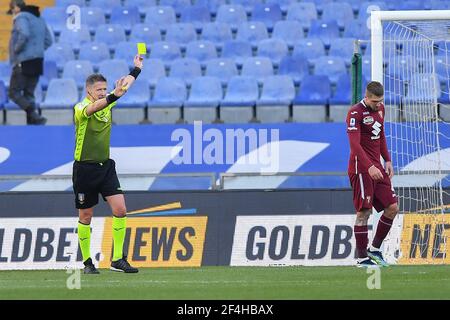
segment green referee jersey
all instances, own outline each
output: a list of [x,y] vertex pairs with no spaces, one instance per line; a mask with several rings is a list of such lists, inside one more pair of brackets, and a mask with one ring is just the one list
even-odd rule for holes
[[74,158],[77,161],[103,162],[109,159],[110,153],[110,137],[112,121],[111,118],[111,108],[117,103],[114,102],[103,109],[89,116],[86,113],[87,106],[92,103],[87,97],[82,101],[74,106],[74,112],[76,135],[76,144]]

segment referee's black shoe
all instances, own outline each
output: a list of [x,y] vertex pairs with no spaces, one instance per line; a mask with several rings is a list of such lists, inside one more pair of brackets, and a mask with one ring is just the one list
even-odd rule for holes
[[98,274],[100,273],[96,268],[92,262],[92,260],[93,259],[89,258],[83,263],[85,265],[84,270],[84,274]]
[[137,273],[138,271],[138,269],[131,266],[129,263],[126,258],[128,257],[124,256],[123,257],[123,258],[116,261],[112,261],[111,264],[110,270],[118,272],[131,273]]

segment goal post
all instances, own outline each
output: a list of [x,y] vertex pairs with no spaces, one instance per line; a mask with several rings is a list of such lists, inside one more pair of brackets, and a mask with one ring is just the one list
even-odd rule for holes
[[385,89],[386,122],[385,123],[386,135],[395,171],[393,185],[399,199],[400,214],[384,244],[385,255],[403,264],[450,263],[450,244],[446,243],[450,236],[450,209],[449,205],[450,171],[450,110],[449,106],[450,60],[450,10],[432,10],[412,11],[372,11],[370,20],[371,34],[371,80],[381,82]]

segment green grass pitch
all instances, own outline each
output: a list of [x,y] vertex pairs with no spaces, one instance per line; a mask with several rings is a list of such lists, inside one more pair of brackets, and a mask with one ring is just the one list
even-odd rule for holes
[[0,271],[0,300],[11,299],[87,299],[91,300],[102,299],[197,300],[268,299],[272,300],[335,299],[450,299],[450,265],[424,265],[420,266],[392,266],[380,269],[380,289],[368,289],[367,283],[377,284],[373,278],[376,273],[367,273],[366,269],[347,266],[337,267],[212,267],[190,268],[142,268],[138,274],[128,274],[118,273],[105,269],[100,269],[101,275],[88,275],[80,274],[80,289],[68,289],[67,284],[70,275],[65,270],[7,271]]

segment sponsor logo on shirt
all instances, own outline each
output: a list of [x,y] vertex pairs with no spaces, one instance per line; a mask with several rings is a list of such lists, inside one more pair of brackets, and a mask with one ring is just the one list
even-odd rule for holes
[[371,116],[366,116],[365,118],[364,116],[363,123],[366,125],[370,125],[374,123],[374,118]]

